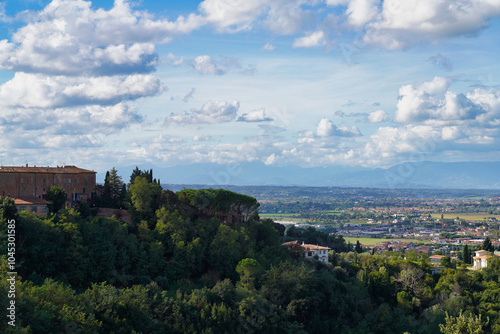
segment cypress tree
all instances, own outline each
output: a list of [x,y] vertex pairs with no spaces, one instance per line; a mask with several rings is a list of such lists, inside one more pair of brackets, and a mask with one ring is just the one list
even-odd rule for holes
[[355,246],[355,252],[360,253],[364,252],[363,251],[361,244],[360,243],[358,239]]
[[494,250],[493,246],[489,237],[486,237],[483,243],[482,249],[488,251],[492,251]]
[[463,251],[462,255],[464,263],[469,264],[470,264],[470,252],[468,246],[469,245],[465,245],[463,249]]

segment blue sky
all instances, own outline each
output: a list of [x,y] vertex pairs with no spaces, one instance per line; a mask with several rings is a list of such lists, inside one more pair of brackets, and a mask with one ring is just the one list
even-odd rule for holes
[[0,1],[0,162],[4,165],[49,165],[72,164],[104,172],[112,167],[131,168],[135,166],[163,167],[204,163],[230,164],[261,162],[268,165],[388,167],[406,161],[500,161],[500,119],[500,0],[317,0],[93,1],[7,1]]

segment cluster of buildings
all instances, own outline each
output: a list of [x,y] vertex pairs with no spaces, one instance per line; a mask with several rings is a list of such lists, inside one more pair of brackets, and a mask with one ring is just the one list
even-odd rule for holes
[[0,166],[0,196],[13,198],[19,211],[27,210],[37,215],[46,216],[48,211],[47,193],[52,186],[56,186],[64,189],[66,196],[66,207],[76,207],[83,202],[90,204],[96,198],[96,172],[72,166],[59,166],[53,167],[29,166],[27,163],[26,166]]

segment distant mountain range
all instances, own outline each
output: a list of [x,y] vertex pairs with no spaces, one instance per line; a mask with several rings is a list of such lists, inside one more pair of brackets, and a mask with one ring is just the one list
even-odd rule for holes
[[295,166],[273,167],[261,163],[229,164],[225,165],[213,164],[198,164],[161,168],[155,166],[154,171],[155,177],[160,176],[162,182],[172,184],[201,184],[213,186],[222,185],[265,185],[288,186],[322,186],[396,188],[426,188],[449,189],[500,189],[500,162],[428,162],[412,163],[408,162],[394,166],[388,169],[338,166],[306,168]]

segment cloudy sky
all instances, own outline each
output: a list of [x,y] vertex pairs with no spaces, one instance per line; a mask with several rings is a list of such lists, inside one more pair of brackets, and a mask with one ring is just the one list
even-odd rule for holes
[[72,164],[104,172],[112,167],[141,166],[161,167],[209,163],[221,164],[259,162],[272,166],[298,165],[304,167],[341,165],[371,167],[387,167],[406,161],[500,161],[500,0],[276,0],[134,1],[0,0],[0,164],[5,165],[49,165]]

